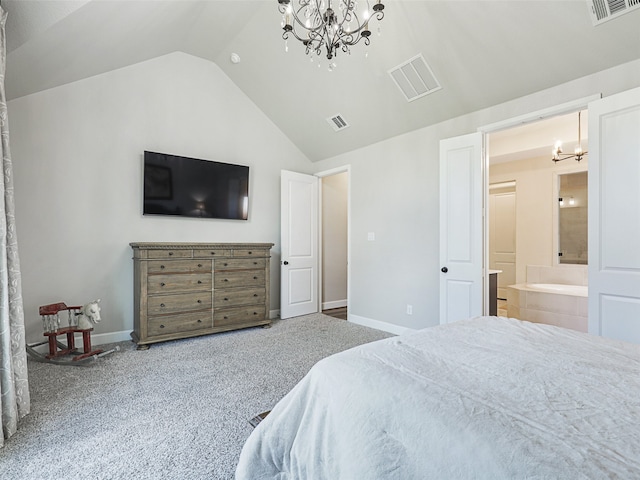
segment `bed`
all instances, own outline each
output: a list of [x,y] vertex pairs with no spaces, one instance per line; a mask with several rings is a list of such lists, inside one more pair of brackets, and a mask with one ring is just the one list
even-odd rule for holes
[[640,479],[640,346],[550,326],[497,317],[482,317],[427,329],[367,344],[332,356],[317,363],[297,386],[288,393],[253,431],[242,450],[236,473],[236,480],[307,480],[516,479]]

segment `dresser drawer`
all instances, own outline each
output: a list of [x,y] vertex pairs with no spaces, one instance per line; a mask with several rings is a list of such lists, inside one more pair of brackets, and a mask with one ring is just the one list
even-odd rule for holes
[[177,294],[156,296],[149,296],[147,303],[147,313],[149,316],[206,309],[210,309],[212,305],[212,296],[210,290],[196,293]]
[[230,270],[228,271],[216,271],[214,274],[214,284],[215,288],[228,288],[241,286],[246,287],[260,286],[265,285],[265,270]]
[[234,308],[218,309],[214,310],[213,322],[214,327],[221,326],[254,322],[255,321],[263,321],[266,317],[266,309],[264,305],[255,305],[257,306],[240,307]]
[[266,292],[264,287],[257,288],[240,289],[226,290],[214,290],[214,307],[216,308],[241,305],[264,304]]
[[171,315],[156,317],[149,317],[147,324],[147,335],[151,337],[161,335],[165,335],[211,328],[212,324],[212,320],[211,311],[196,312],[176,315]]
[[170,273],[211,273],[212,262],[203,260],[173,260],[169,261],[157,260],[147,261],[147,270],[149,274]]
[[248,269],[264,269],[266,265],[267,259],[265,258],[227,258],[223,259],[218,259],[214,260],[214,269],[217,270]]
[[264,257],[268,256],[267,251],[263,249],[254,249],[248,248],[250,249],[234,249],[233,254],[234,256],[251,257],[251,256],[256,257]]
[[229,256],[231,255],[231,250],[221,249],[193,249],[193,258],[213,258]]
[[149,250],[147,253],[147,257],[151,259],[188,258],[192,258],[192,249],[178,249],[172,250],[168,249],[166,250]]
[[211,290],[212,282],[211,274],[162,274],[158,275],[148,275],[147,280],[147,290],[149,294],[189,292],[194,291]]

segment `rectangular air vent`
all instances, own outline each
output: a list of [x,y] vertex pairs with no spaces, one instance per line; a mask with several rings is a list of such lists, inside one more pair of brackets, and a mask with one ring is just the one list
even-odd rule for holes
[[640,8],[640,0],[587,0],[588,9],[594,26],[602,23]]
[[333,116],[326,119],[329,124],[331,125],[334,130],[335,131],[339,131],[349,127],[349,125],[344,119],[341,114],[337,114]]
[[442,88],[428,65],[421,54],[420,54],[388,71],[389,74],[408,101],[412,101],[434,92]]

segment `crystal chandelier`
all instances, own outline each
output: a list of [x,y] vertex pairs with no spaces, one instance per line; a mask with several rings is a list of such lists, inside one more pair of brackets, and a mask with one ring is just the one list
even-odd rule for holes
[[575,147],[573,154],[564,154],[562,150],[562,145],[560,141],[556,142],[556,143],[552,152],[552,161],[556,163],[560,161],[568,159],[575,158],[576,161],[580,162],[584,156],[588,154],[588,152],[582,150],[581,139],[581,112],[578,112],[578,143]]
[[280,12],[283,16],[282,27],[284,31],[282,36],[286,43],[290,34],[305,45],[307,54],[322,55],[322,49],[326,49],[326,56],[331,61],[336,55],[339,50],[350,54],[350,47],[363,40],[365,45],[369,45],[371,32],[369,28],[369,20],[373,17],[379,21],[384,18],[384,4],[379,0],[370,8],[368,0],[359,2],[366,8],[358,9],[358,0],[278,0]]

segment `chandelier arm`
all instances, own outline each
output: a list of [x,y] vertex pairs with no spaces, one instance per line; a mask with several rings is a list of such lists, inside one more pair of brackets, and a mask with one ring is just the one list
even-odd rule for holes
[[[303,28],[310,31],[319,32],[323,31],[325,26],[322,18],[322,14],[320,10],[320,5],[318,0],[313,0],[305,3],[301,3],[297,11],[294,15],[294,17],[298,24]],[[311,22],[311,26],[307,26],[306,23],[301,20],[302,15],[300,14],[306,9],[311,9],[311,13],[309,17],[312,21]],[[315,8],[310,6],[311,2],[315,3]]]
[[[287,40],[291,34],[306,46],[307,55],[312,51],[319,55],[324,46],[327,51],[327,58],[331,59],[340,49],[344,52],[350,52],[349,47],[357,44],[364,38],[364,45],[369,45],[371,32],[369,28],[369,22],[373,19],[380,21],[384,18],[384,6],[381,1],[373,5],[373,11],[368,18],[361,18],[355,10],[355,2],[351,0],[328,0],[326,10],[324,6],[324,2],[320,0],[298,0],[297,7],[293,7],[294,0],[279,0],[279,11],[283,16],[284,21],[282,39]],[[352,21],[356,26],[355,30],[345,29],[345,24],[351,25]],[[340,17],[332,7],[337,3]]]

